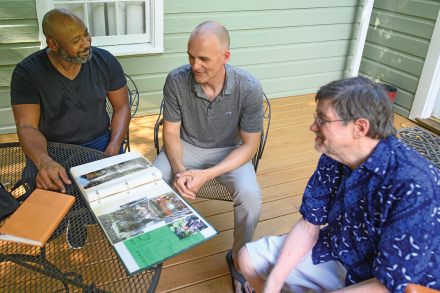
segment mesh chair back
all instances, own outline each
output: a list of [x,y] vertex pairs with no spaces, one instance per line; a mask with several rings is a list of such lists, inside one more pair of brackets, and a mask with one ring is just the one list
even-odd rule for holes
[[[196,194],[197,197],[228,201],[232,201],[232,196],[226,187],[220,183],[215,179],[213,179],[206,182],[202,187]],[[264,114],[264,122],[267,124],[261,134],[260,144],[256,153],[252,159],[252,163],[254,167],[255,172],[257,172],[259,161],[262,157],[267,139],[268,134],[270,125],[271,109],[269,101],[266,95],[264,93],[264,102],[263,106]],[[154,128],[154,143],[158,156],[160,152],[159,135],[160,126],[163,124],[163,119],[162,115],[163,109],[163,99],[160,108],[160,112]]]
[[[128,95],[130,108],[132,113],[131,117],[132,119],[135,115],[138,109],[139,103],[139,92],[136,85],[132,79],[131,77],[126,74],[125,74],[127,81]],[[126,136],[125,136],[123,141],[124,149],[124,153],[128,151],[130,151],[129,138],[129,130],[127,130]],[[106,110],[110,118],[112,116],[113,112],[113,108],[110,102],[107,97],[106,102]]]

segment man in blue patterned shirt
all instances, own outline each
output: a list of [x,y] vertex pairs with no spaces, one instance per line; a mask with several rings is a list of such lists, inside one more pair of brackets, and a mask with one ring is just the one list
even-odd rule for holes
[[333,82],[322,87],[316,95],[317,106],[314,122],[309,129],[316,134],[315,149],[322,154],[316,170],[307,185],[300,210],[302,217],[287,235],[268,237],[248,244],[240,250],[238,258],[239,268],[256,292],[279,292],[283,289],[294,292],[404,292],[409,282],[439,290],[440,284],[440,171],[414,150],[398,140],[394,135],[392,104],[379,86],[371,80],[364,78],[352,78]]

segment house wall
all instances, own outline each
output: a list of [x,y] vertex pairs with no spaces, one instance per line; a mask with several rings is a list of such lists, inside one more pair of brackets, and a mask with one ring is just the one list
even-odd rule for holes
[[[231,57],[229,64],[246,69],[260,80],[269,99],[274,98],[313,93],[322,85],[332,80],[348,76],[362,12],[362,0],[280,0],[276,1],[248,0],[235,1],[231,0],[219,1],[193,0],[164,0],[164,53],[144,55],[117,57],[126,73],[133,78],[140,92],[139,115],[152,114],[157,113],[162,99],[162,90],[165,79],[169,71],[188,62],[186,51],[189,34],[199,24],[207,20],[219,21],[229,30],[231,38]],[[15,132],[14,122],[9,104],[9,91],[10,77],[15,64],[29,54],[37,49],[38,41],[37,20],[34,1],[22,1],[23,6],[14,1],[0,0],[0,49],[10,57],[0,56],[0,125],[0,134]],[[1,27],[10,25],[10,31],[3,31]],[[3,8],[5,3],[12,8]]]
[[15,65],[27,56],[36,51],[39,50],[40,46],[35,4],[35,0],[10,0],[8,1],[0,0],[0,134],[10,133],[15,132],[15,124],[10,104],[10,80]]
[[436,0],[425,1],[409,0],[396,1],[382,0],[375,0],[360,67],[359,75],[375,79],[375,80],[395,86],[398,90],[394,103],[394,112],[408,118],[413,102],[437,17],[440,9],[440,1]]

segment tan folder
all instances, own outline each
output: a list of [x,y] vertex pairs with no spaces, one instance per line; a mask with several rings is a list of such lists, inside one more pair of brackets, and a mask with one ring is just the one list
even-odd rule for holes
[[75,197],[65,194],[40,189],[36,189],[10,217],[0,229],[0,240],[9,241],[43,247],[47,241],[75,201]]

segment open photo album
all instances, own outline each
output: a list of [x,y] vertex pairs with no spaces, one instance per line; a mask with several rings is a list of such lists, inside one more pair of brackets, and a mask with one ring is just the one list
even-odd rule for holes
[[81,191],[90,210],[130,276],[149,268],[200,244],[218,235],[218,231],[209,223],[163,180],[161,172],[156,168],[137,151],[127,153],[71,168],[70,174],[77,187]]

